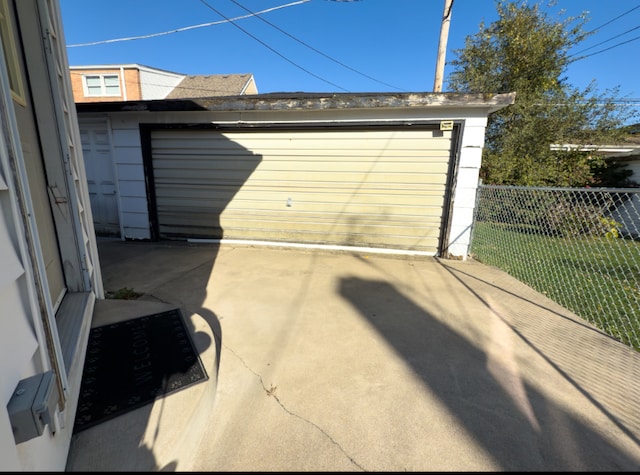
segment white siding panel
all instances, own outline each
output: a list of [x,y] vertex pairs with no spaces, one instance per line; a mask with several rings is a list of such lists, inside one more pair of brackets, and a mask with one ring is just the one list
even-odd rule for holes
[[126,233],[126,238],[136,240],[146,240],[150,238],[148,222],[146,222],[142,225],[137,227],[133,226],[129,226],[125,229]]
[[146,197],[146,195],[144,187],[141,187],[139,181],[120,180],[120,192],[121,196],[126,197]]
[[133,146],[123,146],[119,145],[117,151],[116,162],[120,164],[142,164],[142,156],[140,146],[135,147]]
[[122,197],[122,202],[123,206],[127,209],[129,213],[140,213],[144,214],[147,213],[147,202],[146,198],[126,197]]
[[216,132],[199,130],[157,130],[152,133],[152,152],[157,210],[160,235],[166,237],[200,237],[249,239],[322,244],[382,247],[422,251],[435,254],[438,250],[451,148],[451,132],[433,134],[431,130],[358,130]]
[[30,310],[24,307],[23,297],[21,288],[26,286],[24,276],[0,289],[0,302],[3,318],[0,318],[0,335],[2,335],[2,344],[0,344],[0,371],[6,381],[10,381],[11,385],[3,384],[1,388],[5,407],[15,387],[12,383],[19,381],[25,369],[25,365],[32,357],[39,345],[28,317]]
[[113,145],[116,147],[129,147],[140,148],[140,134],[136,125],[135,128],[126,128],[122,129],[113,127],[112,133]]
[[452,256],[466,259],[471,241],[471,230],[480,170],[485,133],[486,117],[480,118],[471,118],[466,121],[461,146],[459,161],[459,167],[453,192],[453,207],[450,219],[450,226],[448,242],[444,254],[448,257]]
[[482,157],[482,147],[472,146],[474,147],[464,147],[462,151],[459,163],[459,168],[474,168],[479,169],[481,165]]
[[476,189],[478,184],[478,177],[479,171],[475,168],[461,168],[458,170],[457,181],[457,189]]
[[184,76],[162,71],[153,71],[145,69],[139,69],[142,100],[150,100],[163,99],[183,80]]
[[0,263],[2,263],[0,267],[0,292],[9,285],[13,283],[16,279],[24,273],[24,269],[18,257],[18,252],[14,247],[13,243],[9,235],[6,225],[9,221],[4,218],[2,208],[0,206]]
[[123,164],[117,163],[117,173],[120,181],[136,181],[144,187],[144,169],[142,163],[138,164]]
[[[150,235],[145,178],[140,140],[139,124],[133,120],[128,121],[112,119],[112,134],[114,146],[114,156],[119,180],[120,204],[123,235],[124,239],[150,239]],[[145,202],[143,207],[140,202],[141,198]]]

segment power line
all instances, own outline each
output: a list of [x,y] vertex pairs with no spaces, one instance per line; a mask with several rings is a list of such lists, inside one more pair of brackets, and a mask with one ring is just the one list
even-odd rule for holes
[[[572,55],[567,58],[569,63],[584,59],[609,50],[636,40],[638,37],[622,42],[616,44],[608,48],[603,49],[587,55],[576,57],[580,53],[587,51],[621,36],[637,29],[640,28],[639,25],[624,32],[609,38],[594,45],[590,46],[572,54]],[[587,34],[597,32],[603,27],[629,14],[640,7],[640,3],[634,7],[609,20],[597,27],[587,32]]]
[[624,35],[632,31],[636,30],[640,28],[640,25],[632,28],[624,32],[609,38],[577,52],[573,53],[571,57],[574,57],[579,54],[583,52],[587,51],[603,44],[613,40],[614,39]]
[[640,39],[640,36],[637,36],[626,41],[618,43],[607,48],[585,55],[582,56],[574,59],[569,58],[571,60],[567,63],[569,63],[585,59],[595,55],[612,49],[617,47],[637,40]]
[[601,28],[626,15],[639,8],[640,8],[640,4],[610,20],[588,32],[586,33],[590,33],[598,31]]
[[282,54],[258,38],[253,35],[233,21],[229,19],[220,12],[210,5],[204,0],[200,0],[204,5],[216,13],[230,22],[234,26],[239,29],[244,33],[252,38],[280,57],[294,66],[300,69],[310,75],[316,78],[333,86],[346,92],[351,92],[346,89],[326,79],[321,77],[299,65]]
[[[257,12],[255,13],[245,7],[235,0],[230,0],[235,4],[242,8],[260,20],[266,23],[279,31],[295,41],[301,44],[324,57],[337,64],[368,79],[369,79],[383,85],[402,91],[406,91],[402,89],[374,78],[351,67],[339,61],[297,38],[280,28],[276,25],[261,17]],[[347,0],[350,1],[359,1],[357,0]]]
[[97,41],[85,43],[67,45],[68,48],[90,46],[119,42],[151,38],[190,30],[205,27],[232,22],[238,20],[248,18],[252,16],[271,12],[277,10],[310,2],[312,0],[300,0],[291,3],[278,6],[247,15],[236,17],[232,19],[227,19],[220,21],[204,23],[151,34],[136,36]]

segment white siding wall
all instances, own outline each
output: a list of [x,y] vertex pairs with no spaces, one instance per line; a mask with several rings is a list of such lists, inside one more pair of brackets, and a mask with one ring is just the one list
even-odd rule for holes
[[180,83],[185,76],[181,75],[173,74],[169,72],[156,71],[152,71],[144,69],[140,69],[141,95],[143,100],[149,100],[164,99],[173,89],[176,85]]
[[466,119],[461,146],[457,178],[453,195],[454,205],[452,212],[449,239],[448,251],[451,256],[465,259],[469,250],[471,234],[479,176],[486,123],[486,117],[470,117]]
[[[2,317],[0,321],[0,372],[2,384],[0,388],[0,405],[6,407],[19,381],[33,369],[25,367],[25,363],[32,360],[38,347],[38,341],[32,327],[32,309],[28,308],[29,294],[27,267],[19,240],[24,238],[20,231],[15,204],[15,195],[10,187],[6,149],[6,142],[0,137],[0,191],[0,267],[0,306]],[[18,471],[23,469],[19,461],[19,456],[10,423],[8,411],[0,411],[0,458],[3,470]]]
[[123,238],[128,239],[150,239],[149,219],[145,180],[138,122],[112,119],[113,156],[115,161],[117,177],[119,184],[119,191]]

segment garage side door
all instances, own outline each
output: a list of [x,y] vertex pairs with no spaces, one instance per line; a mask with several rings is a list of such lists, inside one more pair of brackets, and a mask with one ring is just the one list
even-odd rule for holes
[[228,132],[176,129],[151,131],[151,150],[159,238],[183,237],[243,239],[301,243],[377,247],[414,250],[437,254],[452,143],[450,131],[420,130],[366,130],[276,131],[271,130]]
[[84,120],[79,123],[80,134],[94,226],[96,234],[104,236],[111,235],[120,235],[120,230],[115,167],[112,157],[112,151],[108,124],[106,120]]

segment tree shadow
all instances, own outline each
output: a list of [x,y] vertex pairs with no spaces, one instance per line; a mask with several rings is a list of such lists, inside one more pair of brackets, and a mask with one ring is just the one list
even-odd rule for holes
[[510,373],[510,368],[481,348],[406,297],[392,285],[385,281],[348,277],[339,281],[339,294],[355,308],[385,339],[449,412],[485,451],[506,471],[517,470],[529,471],[550,470],[610,470],[616,467],[625,470],[637,468],[637,462],[551,399],[525,380]]

